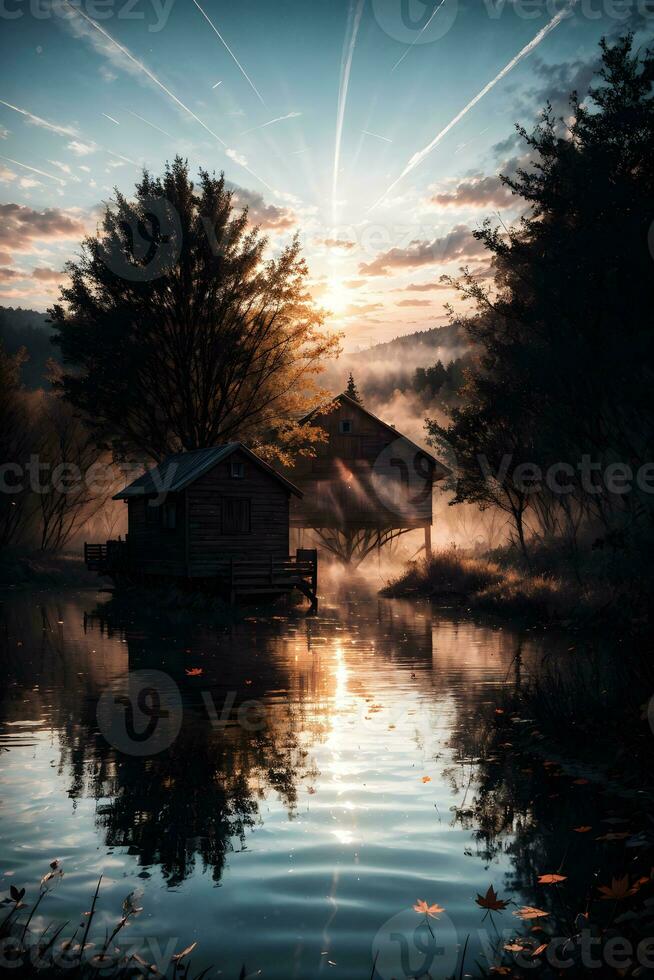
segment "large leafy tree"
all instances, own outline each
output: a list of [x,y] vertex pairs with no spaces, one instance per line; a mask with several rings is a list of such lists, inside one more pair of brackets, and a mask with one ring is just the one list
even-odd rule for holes
[[72,283],[62,290],[62,302],[50,311],[66,370],[60,383],[66,398],[96,432],[99,442],[120,455],[139,454],[158,460],[170,452],[207,447],[231,440],[245,440],[270,456],[286,461],[317,435],[296,421],[323,395],[316,382],[325,358],[338,352],[338,339],[325,330],[322,311],[314,306],[307,290],[307,269],[296,238],[275,257],[267,257],[267,239],[249,223],[247,210],[237,211],[224,179],[201,170],[197,187],[191,182],[187,164],[178,157],[158,179],[145,172],[132,199],[117,192],[114,204],[106,209],[99,232],[83,241],[80,259],[67,265]]
[[[598,475],[613,463],[629,466],[633,473],[652,459],[654,354],[654,269],[652,227],[654,216],[654,55],[648,51],[633,52],[633,38],[628,35],[612,47],[603,42],[598,84],[582,99],[573,93],[569,120],[556,119],[548,106],[533,134],[518,127],[533,162],[503,182],[525,203],[525,214],[513,228],[497,228],[487,222],[476,234],[493,256],[494,282],[486,289],[466,273],[457,284],[476,309],[462,320],[477,356],[462,392],[462,404],[452,411],[449,424],[427,423],[435,444],[447,442],[459,460],[460,477],[455,500],[501,505],[510,515],[523,547],[525,514],[533,532],[575,537],[580,526],[601,527],[611,536],[637,526],[652,531],[652,495],[643,494],[635,484],[629,494],[609,494]],[[558,493],[534,479],[516,481],[511,478],[516,463],[533,462],[542,470],[565,463],[566,493]],[[488,479],[488,472],[499,473],[505,456],[513,457],[506,480]],[[585,456],[594,469],[592,478],[582,464]]]

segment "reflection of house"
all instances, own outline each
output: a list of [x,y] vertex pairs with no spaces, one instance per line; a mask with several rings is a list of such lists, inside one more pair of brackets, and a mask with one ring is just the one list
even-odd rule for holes
[[343,558],[362,557],[373,549],[412,529],[424,527],[426,551],[431,551],[432,491],[434,482],[443,479],[449,471],[438,460],[344,393],[335,398],[333,406],[316,410],[303,421],[317,424],[327,432],[329,441],[316,445],[316,457],[299,461],[291,473],[293,481],[303,490],[303,497],[291,503],[291,527],[313,530],[328,549]]
[[296,586],[315,599],[315,555],[304,553],[289,557],[289,499],[302,496],[301,491],[241,443],[236,443],[170,456],[118,493],[114,498],[128,502],[128,533],[126,542],[109,542],[105,545],[86,545],[87,565],[107,574],[143,575],[188,580],[211,580],[226,585],[231,595],[284,592]]

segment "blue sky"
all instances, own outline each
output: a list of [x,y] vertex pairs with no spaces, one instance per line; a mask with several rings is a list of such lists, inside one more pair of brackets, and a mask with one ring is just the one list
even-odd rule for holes
[[[128,193],[144,165],[155,172],[178,152],[192,165],[223,171],[277,249],[297,228],[302,236],[316,298],[333,311],[333,325],[345,331],[347,347],[362,346],[443,322],[444,304],[455,297],[438,285],[438,277],[466,263],[483,275],[485,263],[469,234],[485,216],[499,213],[505,222],[517,217],[516,203],[497,185],[498,170],[511,170],[523,151],[511,137],[516,120],[530,127],[546,97],[563,111],[565,94],[572,86],[587,87],[600,38],[635,26],[641,41],[651,36],[654,20],[637,0],[576,0],[496,0],[321,0],[317,2],[242,0],[237,4],[216,0],[192,0],[76,0],[2,0],[0,7],[0,303],[45,309],[57,295],[64,259],[74,254],[83,230],[94,230],[102,202],[110,199],[114,185]],[[421,154],[494,79],[496,83],[451,127],[429,153]]]

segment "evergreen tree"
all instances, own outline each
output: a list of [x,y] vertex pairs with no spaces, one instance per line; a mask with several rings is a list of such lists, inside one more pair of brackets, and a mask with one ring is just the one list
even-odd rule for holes
[[351,399],[355,401],[359,404],[363,404],[362,399],[360,395],[352,373],[350,372],[347,386],[346,393]]

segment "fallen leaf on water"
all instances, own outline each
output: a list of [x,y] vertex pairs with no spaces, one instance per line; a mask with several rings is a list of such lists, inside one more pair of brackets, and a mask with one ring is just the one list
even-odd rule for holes
[[598,841],[607,841],[624,840],[630,836],[630,832],[610,832],[595,838]]
[[413,906],[413,910],[419,913],[432,918],[437,918],[445,910],[437,904],[429,905],[425,900],[417,900],[416,904]]
[[532,953],[532,957],[536,957],[542,954],[548,947],[548,943],[543,943],[536,948]]
[[187,676],[191,677],[200,676],[203,674],[203,668],[195,667],[191,668],[187,668],[185,672]]
[[547,874],[538,876],[538,883],[547,885],[552,884],[557,884],[567,880],[567,876],[563,876],[559,874],[555,873]]
[[628,874],[620,878],[613,878],[610,886],[604,885],[598,886],[598,890],[601,894],[602,900],[612,900],[619,901],[636,894],[640,887],[639,882],[630,883]]
[[509,902],[505,900],[499,899],[491,883],[485,895],[478,894],[475,902],[482,908],[492,911],[502,911],[508,906]]
[[504,950],[511,952],[521,952],[525,951],[526,947],[517,943],[510,943],[504,945]]
[[431,777],[426,775],[422,777],[422,781],[423,783],[427,783],[431,782]]
[[592,826],[588,825],[581,825],[581,826],[573,828],[574,832],[579,833],[586,833],[592,830]]
[[525,906],[517,910],[513,913],[517,918],[527,921],[550,916],[548,912],[534,907]]
[[589,782],[589,780],[585,778],[580,778],[573,780],[573,784],[576,785],[587,785]]

